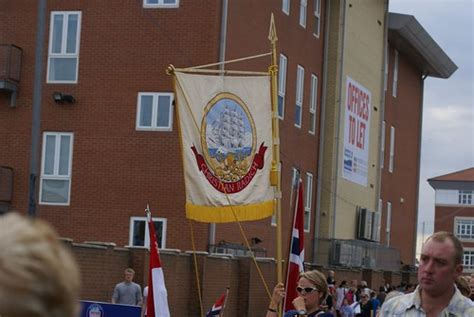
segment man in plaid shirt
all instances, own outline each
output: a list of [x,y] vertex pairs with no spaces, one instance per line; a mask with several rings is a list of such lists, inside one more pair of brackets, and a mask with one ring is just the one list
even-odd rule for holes
[[404,316],[408,317],[469,316],[474,316],[474,305],[472,301],[462,295],[455,285],[456,278],[461,275],[463,268],[462,264],[463,250],[462,244],[452,233],[444,232],[436,232],[427,239],[422,249],[418,271],[418,280],[419,284],[414,292],[396,297],[384,303],[380,313],[380,317],[398,317]]

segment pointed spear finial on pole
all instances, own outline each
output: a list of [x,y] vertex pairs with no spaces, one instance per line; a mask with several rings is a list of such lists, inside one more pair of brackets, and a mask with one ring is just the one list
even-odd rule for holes
[[270,26],[269,31],[268,38],[270,41],[273,46],[278,40],[274,18],[274,16],[272,12],[271,15]]
[[147,218],[148,222],[151,218],[151,212],[149,206],[149,204],[147,204],[147,206],[145,210],[145,211]]

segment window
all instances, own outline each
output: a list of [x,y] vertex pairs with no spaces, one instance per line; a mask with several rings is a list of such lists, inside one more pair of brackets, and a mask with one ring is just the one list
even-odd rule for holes
[[291,14],[290,13],[290,0],[283,0],[282,3],[282,11],[287,15]]
[[73,133],[66,133],[44,132],[43,137],[42,159],[41,170],[40,195],[39,199],[40,204],[63,205],[69,205],[70,201],[71,175],[72,159]]
[[310,126],[309,133],[314,134],[315,134],[316,126],[316,115],[317,103],[318,83],[318,77],[312,73],[311,78],[311,92],[310,107],[309,111],[310,115]]
[[292,192],[293,192],[297,185],[300,177],[300,173],[298,169],[294,167],[292,167],[292,177],[291,188]]
[[300,11],[299,24],[304,28],[306,28],[307,10],[307,0],[300,0]]
[[[149,248],[150,243],[149,234],[149,230],[147,221],[147,217],[130,217],[130,228],[129,245],[132,246],[144,247]],[[167,222],[166,218],[157,218],[153,217],[152,220],[155,227],[156,240],[157,240],[159,248],[166,248],[166,226]]]
[[319,38],[320,34],[320,21],[321,5],[321,1],[319,0],[314,0],[314,20],[313,35]]
[[179,0],[144,0],[143,3],[143,7],[146,8],[178,8],[179,6]]
[[397,97],[398,76],[399,55],[399,54],[397,50],[395,50],[395,56],[393,68],[393,72],[392,95],[393,97]]
[[386,122],[384,121],[382,121],[381,136],[381,141],[380,166],[381,170],[384,166],[384,162],[385,148],[385,136]]
[[462,264],[465,270],[474,270],[474,249],[464,249],[463,258]]
[[51,14],[50,28],[49,51],[48,60],[47,83],[77,83],[78,77],[78,65],[81,22],[81,12],[73,11],[63,12],[53,11]]
[[384,200],[380,199],[378,201],[378,207],[377,212],[382,213],[383,209],[382,211],[383,205],[383,201]]
[[390,131],[390,149],[389,168],[389,172],[392,173],[394,168],[394,157],[395,139],[395,127],[391,126]]
[[295,116],[295,126],[299,128],[301,128],[302,116],[303,96],[304,82],[304,68],[298,64],[297,69],[297,76],[296,91],[296,95]]
[[392,206],[392,204],[391,202],[387,202],[387,209],[386,228],[386,245],[389,246],[390,246],[391,225]]
[[285,100],[286,88],[287,65],[287,58],[284,54],[280,54],[279,67],[278,89],[278,117],[281,119],[285,118],[284,117]]
[[313,175],[310,173],[306,173],[306,179],[305,194],[304,215],[304,231],[309,233],[311,224],[310,223],[311,217],[312,195],[313,179]]
[[466,239],[470,240],[474,240],[474,218],[468,219],[470,218],[457,218],[456,216],[455,221],[455,228],[456,236],[457,238],[466,240]]
[[169,131],[172,131],[173,111],[173,103],[174,97],[173,93],[138,93],[138,100],[136,128],[138,130]]
[[473,192],[468,190],[459,190],[458,203],[464,205],[472,205],[472,198]]

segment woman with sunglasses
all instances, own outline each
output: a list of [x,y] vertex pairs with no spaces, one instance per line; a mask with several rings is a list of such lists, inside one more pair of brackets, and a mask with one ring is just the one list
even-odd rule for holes
[[373,306],[372,302],[370,300],[370,291],[365,291],[363,292],[362,292],[360,301],[361,313],[356,315],[358,317],[374,317]]
[[[296,310],[287,311],[284,315],[284,317],[333,317],[333,314],[326,312],[322,309],[322,304],[328,293],[328,287],[325,276],[319,270],[313,270],[311,271],[300,273],[297,288],[299,296],[294,299],[292,303]],[[282,292],[282,285],[277,285],[274,290],[274,295],[272,298],[272,302],[267,313],[267,317],[277,316],[277,312],[276,308],[284,295]]]

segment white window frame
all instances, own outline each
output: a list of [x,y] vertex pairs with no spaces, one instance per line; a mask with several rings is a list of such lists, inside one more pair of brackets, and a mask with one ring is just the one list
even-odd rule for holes
[[313,174],[307,171],[306,175],[306,179],[305,194],[304,215],[304,231],[306,232],[310,232],[311,224],[311,214],[312,204],[313,182]]
[[385,146],[385,138],[386,122],[384,121],[382,121],[381,134],[381,149],[380,153],[381,157],[380,162],[380,168],[383,169],[384,167]]
[[312,73],[311,78],[311,87],[310,106],[309,110],[310,116],[310,124],[309,133],[314,135],[316,130],[316,116],[318,92],[318,77]]
[[389,172],[392,173],[393,173],[394,167],[395,141],[395,127],[391,126],[390,129],[390,149],[389,168]]
[[391,227],[392,209],[392,204],[389,200],[387,203],[387,212],[386,217],[387,215],[386,222],[386,245],[389,246],[390,246],[391,234]]
[[283,13],[285,13],[287,15],[291,14],[290,13],[290,8],[291,0],[282,0],[282,9]]
[[307,0],[300,0],[300,10],[299,23],[301,27],[306,28],[307,18]]
[[[149,249],[150,243],[149,233],[149,229],[147,219],[147,217],[137,217],[133,216],[135,217],[130,217],[129,238],[129,246],[140,247],[146,248]],[[145,222],[145,229],[144,246],[134,246],[133,243],[134,231],[133,233],[134,227],[134,222],[136,221]],[[166,218],[156,217],[152,217],[152,221],[155,223],[156,222],[161,222],[162,224],[162,235],[161,244],[160,249],[165,249],[166,247],[166,240],[167,224],[167,220]],[[159,246],[160,242],[157,241]]]
[[398,80],[399,62],[399,54],[398,50],[395,50],[394,64],[393,67],[393,73],[392,92],[392,96],[396,98],[397,96],[398,84]]
[[278,118],[284,120],[285,106],[286,85],[287,73],[287,58],[284,54],[280,54],[279,65],[278,87],[278,93],[279,99],[282,98],[281,114],[280,111],[280,107],[278,107]]
[[[137,131],[172,131],[173,127],[173,119],[174,105],[173,107],[174,99],[174,94],[166,92],[138,92],[137,105],[136,128]],[[170,106],[168,122],[168,126],[164,127],[157,127],[157,121],[158,101],[160,96],[170,97]],[[153,99],[151,119],[151,126],[144,126],[140,125],[141,106],[141,101],[143,96],[151,96]]]
[[[74,137],[73,133],[59,132],[44,132],[43,135],[42,153],[41,172],[39,194],[39,204],[43,205],[70,206],[72,176],[72,160]],[[55,202],[43,201],[43,180],[55,180],[68,181],[68,194],[66,202]],[[68,173],[64,175],[59,175],[59,166],[61,150],[61,137],[66,136],[70,137],[70,144],[68,156],[69,156],[68,163]],[[53,174],[45,174],[46,141],[48,136],[54,136],[55,138],[54,156],[53,165]]]
[[164,3],[164,0],[156,0],[159,2],[157,3],[149,3],[149,1],[147,0],[143,0],[143,8],[164,8],[162,9],[171,8],[178,8],[179,6],[179,0],[175,0],[175,3],[170,4]]
[[455,217],[454,220],[454,226],[453,231],[455,235],[459,240],[469,242],[474,241],[474,217]]
[[464,249],[462,261],[463,268],[465,272],[474,272],[474,248],[470,248],[464,247]]
[[[80,48],[80,39],[81,29],[82,11],[52,11],[50,15],[50,30],[49,39],[48,60],[46,80],[47,83],[76,84],[78,81],[79,54]],[[77,59],[75,72],[75,76],[74,80],[56,80],[50,79],[50,67],[52,67],[51,60],[57,58],[62,58]],[[70,15],[78,15],[77,30],[76,39],[75,52],[71,53],[66,53],[67,45],[68,23]],[[61,53],[53,53],[53,41],[54,21],[54,17],[59,15],[63,15],[62,37],[61,40]]]
[[321,37],[320,36],[320,32],[321,26],[320,28],[321,22],[321,0],[314,0],[314,22],[313,35],[317,38]]
[[[297,65],[297,73],[296,92],[295,113],[295,127],[300,128],[301,128],[302,124],[302,116],[303,104],[304,82],[304,69],[301,65]],[[297,118],[296,114],[299,107],[299,117]]]
[[459,190],[458,193],[458,204],[461,205],[473,205],[473,191],[471,190]]

